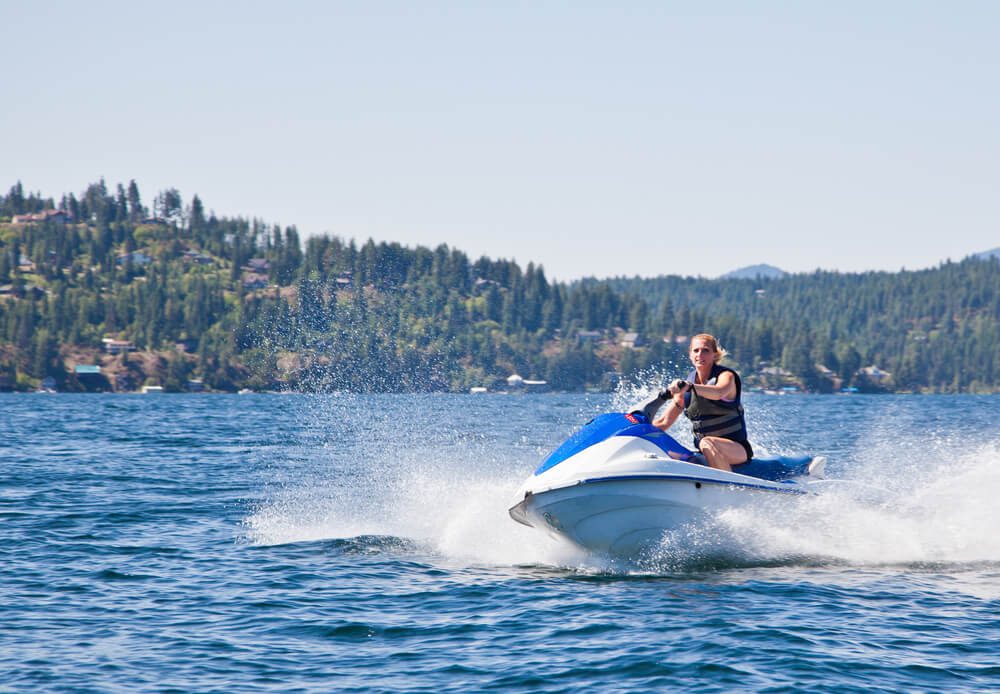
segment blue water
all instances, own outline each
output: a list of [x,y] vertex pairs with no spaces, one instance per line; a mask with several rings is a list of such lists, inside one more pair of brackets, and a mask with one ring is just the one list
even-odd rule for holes
[[[971,691],[1000,690],[1000,453],[1000,398],[966,396],[749,397],[746,407],[755,448],[762,454],[817,452],[829,456],[828,475],[853,481],[844,492],[803,506],[725,514],[713,531],[628,564],[581,555],[511,521],[506,512],[521,481],[576,425],[616,403],[610,396],[32,395],[0,395],[0,689],[23,691],[645,691],[654,690]],[[879,485],[876,502],[856,491]]]

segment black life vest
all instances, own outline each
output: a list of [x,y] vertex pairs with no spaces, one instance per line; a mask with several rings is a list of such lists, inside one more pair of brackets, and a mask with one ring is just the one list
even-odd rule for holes
[[[692,387],[685,395],[685,415],[691,420],[696,446],[704,436],[715,436],[739,442],[748,442],[748,437],[741,399],[741,379],[735,370],[715,364],[712,368],[709,378],[703,385],[715,385],[720,374],[727,372],[732,373],[736,383],[736,398],[732,401],[714,400],[698,395]],[[687,378],[690,383],[695,383],[697,372],[693,369]]]

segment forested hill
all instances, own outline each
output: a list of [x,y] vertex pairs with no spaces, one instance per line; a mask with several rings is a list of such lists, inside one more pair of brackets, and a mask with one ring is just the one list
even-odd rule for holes
[[490,258],[473,259],[444,245],[433,249],[319,236],[300,239],[295,227],[277,227],[252,218],[214,216],[196,195],[186,202],[175,189],[161,192],[147,205],[134,182],[109,189],[103,181],[57,200],[25,193],[19,183],[0,199],[0,389],[132,390],[144,385],[161,385],[168,390],[268,389],[389,391],[464,390],[474,386],[505,387],[512,373],[563,390],[612,387],[618,379],[682,374],[687,335],[705,331],[719,335],[750,387],[830,391],[835,389],[1000,392],[1000,260],[971,258],[920,272],[845,274],[826,272],[759,280],[676,277],[550,283],[540,266]]
[[874,365],[892,374],[885,384],[900,390],[967,391],[996,391],[1000,378],[1000,263],[997,258],[968,258],[960,262],[948,262],[929,270],[848,274],[820,271],[777,278],[705,280],[700,278],[662,277],[650,279],[616,279],[600,282],[617,292],[644,295],[654,314],[677,315],[689,310],[695,316],[684,320],[689,324],[704,324],[738,348],[742,363],[754,366],[765,360],[801,376],[813,389],[822,389],[823,365],[848,383],[859,368]]

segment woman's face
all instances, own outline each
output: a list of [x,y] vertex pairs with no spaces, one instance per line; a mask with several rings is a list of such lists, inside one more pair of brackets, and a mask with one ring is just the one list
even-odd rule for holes
[[710,343],[703,339],[696,339],[692,341],[690,348],[690,358],[693,365],[697,368],[703,366],[710,366],[714,364],[716,351],[712,347]]

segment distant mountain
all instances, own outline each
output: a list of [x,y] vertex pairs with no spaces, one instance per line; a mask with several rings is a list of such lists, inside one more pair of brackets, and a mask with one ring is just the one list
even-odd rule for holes
[[987,260],[994,257],[1000,259],[1000,247],[994,249],[976,254],[972,257],[983,260]]
[[773,279],[785,277],[788,273],[774,266],[766,264],[757,264],[732,271],[721,276],[720,279],[756,279],[760,278]]

